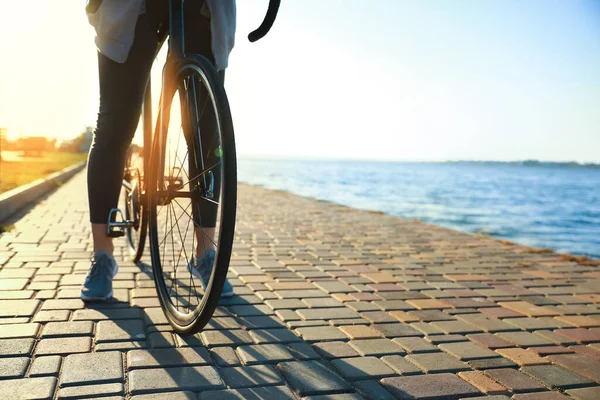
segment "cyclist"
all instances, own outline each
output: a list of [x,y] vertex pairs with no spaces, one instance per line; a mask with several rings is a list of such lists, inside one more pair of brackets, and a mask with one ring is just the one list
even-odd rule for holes
[[[90,269],[81,290],[81,298],[86,301],[102,301],[112,298],[112,281],[119,268],[113,254],[114,248],[107,226],[110,210],[117,207],[127,152],[138,125],[145,90],[159,42],[158,31],[161,26],[168,23],[168,2],[164,0],[89,0],[86,9],[89,21],[96,31],[100,92],[100,105],[94,139],[88,158],[88,195],[93,241],[93,252]],[[185,52],[200,54],[209,59],[218,69],[223,78],[229,55],[233,47],[236,23],[236,9],[235,0],[188,0],[184,2]],[[215,256],[212,239],[195,228],[198,246],[188,266],[191,272],[199,278],[205,288],[210,278]],[[200,216],[202,221],[217,220],[213,210],[200,208]],[[233,286],[226,280],[222,296],[233,296]],[[207,222],[204,230],[214,235],[214,223]]]

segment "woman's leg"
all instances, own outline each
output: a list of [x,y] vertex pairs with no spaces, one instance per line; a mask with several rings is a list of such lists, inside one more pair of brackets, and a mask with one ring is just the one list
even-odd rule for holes
[[136,26],[135,39],[127,60],[122,64],[113,61],[99,53],[98,57],[100,90],[100,107],[94,139],[88,158],[88,192],[94,251],[105,251],[112,255],[113,251],[112,239],[107,234],[107,224],[110,210],[117,207],[127,152],[139,121],[143,97],[157,46],[156,31],[147,15],[143,14],[139,16]]

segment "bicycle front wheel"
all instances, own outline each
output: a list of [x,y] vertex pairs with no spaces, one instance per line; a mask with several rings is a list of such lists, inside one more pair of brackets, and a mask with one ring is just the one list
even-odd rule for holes
[[210,319],[219,301],[228,270],[234,236],[237,188],[235,143],[231,115],[221,77],[206,58],[199,56],[188,56],[177,69],[176,82],[167,82],[159,117],[160,135],[154,146],[152,173],[152,184],[155,188],[150,195],[150,246],[154,277],[159,298],[164,312],[175,331],[181,334],[193,334],[203,328]]

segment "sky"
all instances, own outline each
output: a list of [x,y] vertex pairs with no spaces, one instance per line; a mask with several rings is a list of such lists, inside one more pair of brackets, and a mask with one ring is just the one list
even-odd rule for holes
[[[269,36],[251,45],[245,36],[261,22],[268,0],[237,1],[237,36],[226,77],[226,87],[233,114],[238,153],[242,155],[412,161],[537,159],[549,161],[600,162],[600,1],[430,0],[283,0],[278,18]],[[9,135],[47,135],[63,139],[75,137],[86,125],[94,125],[98,108],[98,73],[93,29],[86,20],[83,0],[43,0],[17,1],[0,0],[0,127],[9,127]],[[162,53],[153,71],[154,89],[158,90]]]

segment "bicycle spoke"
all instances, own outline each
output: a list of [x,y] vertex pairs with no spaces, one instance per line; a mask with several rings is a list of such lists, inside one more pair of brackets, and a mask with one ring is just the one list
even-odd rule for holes
[[[165,237],[161,242],[160,241],[158,246],[160,247],[166,239],[167,236],[165,236]],[[170,230],[170,231],[165,234],[168,235],[173,230]],[[179,220],[180,218],[184,216],[184,214],[183,214],[177,219]],[[191,204],[186,207],[186,212],[188,207],[192,204],[190,203]],[[168,207],[167,210],[168,212]]]
[[[190,179],[189,178],[188,184],[191,184],[191,182],[199,178],[208,172],[210,172],[212,169],[221,164],[221,163],[220,159],[219,162],[218,162],[203,172],[195,176],[194,178]],[[174,189],[176,191],[180,189],[186,185],[182,185]]]
[[[190,261],[190,258],[185,248],[185,239],[187,236],[187,232],[189,228],[190,224],[188,222],[187,226],[185,236],[184,238],[181,238],[181,231],[178,225],[178,230],[180,238],[182,242],[182,248],[185,255],[185,259]],[[191,294],[189,286],[188,288],[188,293],[190,293],[189,299],[190,297],[191,299]],[[181,250],[180,252],[180,257],[179,257],[177,265],[179,265],[179,261],[181,257]],[[192,275],[190,271],[190,281]],[[188,301],[189,304],[192,301]],[[192,252],[193,250],[193,245],[192,247]]]
[[[193,217],[186,213],[188,212],[184,211],[187,215],[193,222],[201,231],[215,246],[216,247],[218,247],[216,243],[210,237],[210,236],[205,233],[203,227],[197,224],[193,219]],[[173,201],[183,210],[183,207],[174,199]]]

